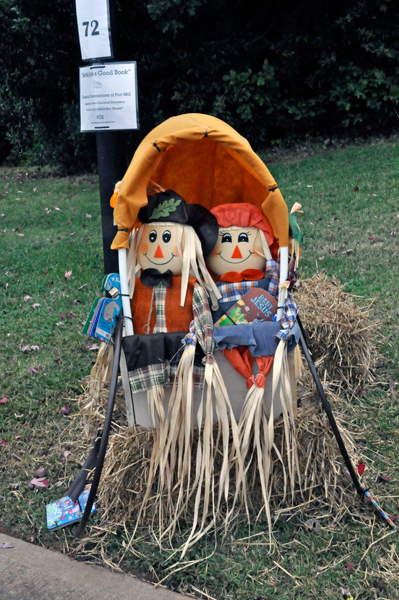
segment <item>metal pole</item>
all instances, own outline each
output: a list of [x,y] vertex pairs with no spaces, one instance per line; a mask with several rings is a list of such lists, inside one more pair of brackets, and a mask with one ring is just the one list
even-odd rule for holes
[[103,244],[104,268],[104,274],[119,273],[118,262],[118,251],[109,249],[118,229],[113,225],[113,210],[110,206],[110,199],[113,193],[116,182],[121,180],[125,173],[127,168],[127,163],[125,149],[125,133],[122,131],[101,131],[96,133],[98,172],[99,178]]

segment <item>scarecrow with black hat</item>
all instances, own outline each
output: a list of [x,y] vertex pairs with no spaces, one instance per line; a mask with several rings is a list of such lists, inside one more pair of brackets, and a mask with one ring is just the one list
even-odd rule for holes
[[[238,453],[238,430],[223,381],[214,358],[213,324],[209,302],[215,310],[220,294],[205,264],[205,259],[214,247],[218,236],[218,221],[208,209],[198,204],[187,204],[183,198],[173,190],[163,190],[148,197],[148,204],[140,209],[138,218],[142,225],[132,233],[128,262],[128,273],[134,335],[123,338],[123,345],[129,371],[129,381],[133,392],[146,390],[149,411],[154,429],[154,441],[147,492],[143,507],[154,491],[152,487],[157,474],[159,492],[174,523],[187,506],[189,498],[196,494],[198,499],[204,493],[203,516],[207,516],[210,498],[214,495],[213,485],[214,473],[213,411],[215,406],[219,419],[224,443],[223,467],[218,504],[225,489],[227,498],[231,445],[229,441],[230,425],[233,433],[234,454]],[[197,470],[195,474],[191,472],[191,448],[194,428],[193,397],[195,387],[203,389],[202,398],[197,418],[202,442],[198,445]],[[165,405],[165,389],[168,385],[173,387],[167,409]],[[239,459],[238,477],[244,481],[242,465]],[[179,490],[173,496],[171,490]]]

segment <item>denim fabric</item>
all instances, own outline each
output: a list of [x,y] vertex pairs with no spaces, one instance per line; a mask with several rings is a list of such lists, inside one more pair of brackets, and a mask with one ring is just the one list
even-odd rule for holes
[[[263,322],[261,323],[254,323],[231,326],[215,327],[213,337],[218,348],[222,350],[243,345],[248,347],[250,352],[253,357],[269,356],[274,355],[280,340],[275,337],[281,328],[280,322]],[[298,343],[300,335],[300,330],[299,326],[296,322],[290,332],[291,334],[287,341],[287,347],[288,353],[292,351]]]

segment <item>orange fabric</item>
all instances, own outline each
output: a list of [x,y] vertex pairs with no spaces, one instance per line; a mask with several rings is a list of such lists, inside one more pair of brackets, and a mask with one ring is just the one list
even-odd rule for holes
[[266,377],[269,374],[273,364],[274,356],[268,356],[256,358],[259,374],[254,376],[252,372],[252,366],[254,359],[250,353],[249,349],[245,346],[241,346],[234,348],[222,351],[223,354],[238,373],[246,379],[246,385],[249,390],[254,385],[259,388],[264,388],[266,383]]
[[240,273],[236,272],[229,272],[225,273],[220,277],[220,281],[228,282],[235,283],[233,282],[250,281],[254,281],[262,279],[265,275],[264,271],[257,269],[246,269]]
[[269,247],[273,242],[274,238],[273,229],[260,208],[247,203],[243,203],[239,205],[235,204],[230,204],[218,206],[211,210],[212,212],[217,219],[219,227],[229,227],[233,226],[245,228],[248,227],[255,227],[263,231],[268,245]]
[[[189,279],[186,296],[185,307],[180,306],[181,277],[177,276],[173,277],[171,286],[167,289],[165,303],[166,327],[168,332],[181,331],[188,331],[191,322],[193,318],[192,309],[192,299],[195,281],[194,277]],[[138,334],[148,333],[147,328],[148,319],[150,314],[153,289],[145,286],[137,279],[135,285],[134,295],[131,301],[132,313],[134,332]],[[155,325],[156,312],[154,300],[149,332],[152,333]]]
[[[282,246],[288,245],[288,209],[278,190],[270,192],[276,187],[276,183],[265,165],[252,149],[248,141],[226,123],[214,117],[201,114],[187,114],[170,118],[158,126],[141,142],[121,183],[114,211],[114,218],[119,229],[131,229],[138,225],[137,216],[139,209],[147,203],[147,187],[151,179],[166,189],[173,189],[189,203],[199,203],[209,209],[228,203],[249,203],[262,208],[273,229],[274,235]],[[115,249],[128,248],[128,231],[118,231],[111,247]],[[267,202],[270,196],[276,198],[271,202]],[[269,209],[273,217],[269,218]]]
[[254,359],[246,346],[238,346],[238,347],[223,350],[222,353],[225,357],[239,374],[247,380],[247,386],[248,390],[252,385],[250,379],[252,376],[252,366]]

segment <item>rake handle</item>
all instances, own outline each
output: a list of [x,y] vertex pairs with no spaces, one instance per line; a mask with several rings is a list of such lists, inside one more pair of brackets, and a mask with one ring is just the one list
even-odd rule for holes
[[111,425],[118,379],[118,369],[121,351],[121,347],[123,327],[123,318],[119,317],[115,330],[115,346],[110,385],[107,408],[106,413],[97,460],[95,471],[86,506],[75,537],[81,536],[83,532],[90,516],[91,511],[96,495],[103,467]]

